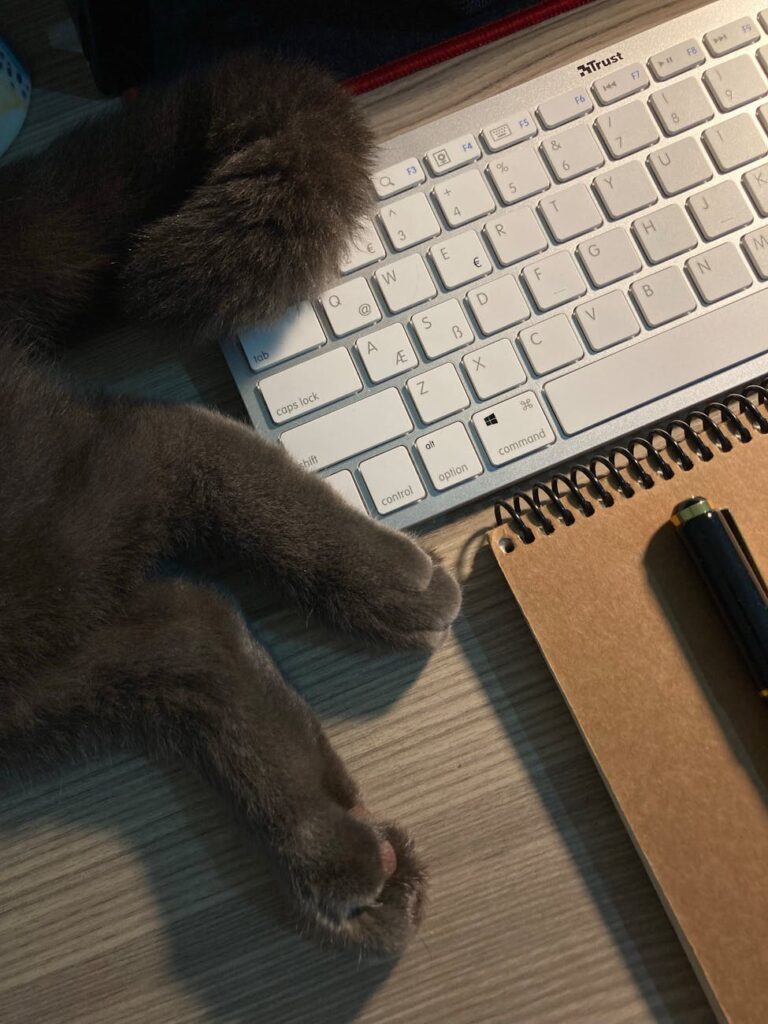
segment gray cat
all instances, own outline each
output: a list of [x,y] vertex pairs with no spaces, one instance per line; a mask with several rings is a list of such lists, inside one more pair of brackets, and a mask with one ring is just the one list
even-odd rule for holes
[[[369,205],[370,136],[353,104],[332,82],[317,72],[241,55],[127,104],[114,118],[83,126],[42,155],[0,171],[0,767],[11,770],[107,748],[140,746],[151,757],[183,759],[226,795],[243,822],[265,840],[304,920],[322,936],[365,952],[397,954],[421,919],[424,872],[403,830],[371,819],[356,787],[307,706],[291,691],[232,605],[207,586],[154,573],[160,560],[201,544],[238,559],[297,606],[337,629],[395,647],[434,647],[459,611],[459,590],[452,577],[411,539],[374,523],[346,506],[320,479],[306,473],[243,425],[201,408],[88,395],[48,368],[44,349],[54,341],[71,339],[85,311],[115,304],[202,337],[220,336],[239,324],[274,316],[327,283],[355,222]],[[307,541],[303,512],[325,525]]]

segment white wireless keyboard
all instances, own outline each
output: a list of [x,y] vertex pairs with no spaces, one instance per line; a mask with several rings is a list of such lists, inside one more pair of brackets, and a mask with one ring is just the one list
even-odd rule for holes
[[579,457],[588,451],[768,373],[768,28],[768,12],[723,0],[385,143],[373,181],[380,204],[345,255],[337,283],[269,328],[252,329],[224,343],[224,351],[255,427],[309,470],[321,473],[352,505],[397,527],[406,527]]

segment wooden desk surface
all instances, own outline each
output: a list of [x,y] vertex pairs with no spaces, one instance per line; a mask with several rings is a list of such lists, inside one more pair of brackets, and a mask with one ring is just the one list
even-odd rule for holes
[[[26,786],[4,782],[0,790],[0,1023],[5,1024],[174,1024],[193,1021],[280,1024],[412,1024],[639,1024],[652,1021],[697,1024],[714,1020],[698,984],[551,678],[483,543],[488,508],[479,508],[434,528],[429,537],[465,583],[465,606],[450,643],[428,661],[412,656],[365,657],[344,641],[314,630],[255,594],[242,594],[258,636],[269,644],[289,681],[307,697],[362,785],[371,807],[410,826],[432,871],[431,904],[423,932],[398,964],[366,965],[317,951],[287,930],[269,874],[212,794],[185,773],[126,758],[64,770]],[[699,5],[695,0],[597,0],[589,6],[360,99],[384,138]],[[87,341],[70,359],[77,371],[126,391],[209,403],[242,418],[238,396],[218,351],[176,355],[162,339],[126,326]],[[36,90],[27,128],[15,151],[37,144],[77,116],[93,95],[81,58],[49,52],[44,28],[64,15],[63,0],[6,0],[1,24],[34,63]]]

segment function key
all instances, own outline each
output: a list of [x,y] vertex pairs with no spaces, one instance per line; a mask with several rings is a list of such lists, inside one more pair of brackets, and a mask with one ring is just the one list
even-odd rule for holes
[[375,172],[372,178],[374,188],[378,197],[384,199],[408,189],[424,181],[426,176],[417,158],[409,158],[399,163]]
[[704,63],[705,59],[704,51],[695,39],[690,39],[658,53],[649,59],[649,66],[656,80],[664,81]]
[[607,105],[632,95],[648,87],[649,79],[645,69],[639,62],[623,67],[593,82],[592,90],[601,105]]
[[473,135],[467,135],[452,140],[427,152],[426,157],[431,173],[436,176],[444,174],[479,158],[480,154],[480,148]]
[[490,152],[496,152],[514,144],[532,137],[536,135],[538,131],[536,124],[531,114],[527,111],[519,111],[505,119],[496,122],[483,128],[481,133],[484,144]]
[[704,35],[704,42],[712,56],[718,57],[731,52],[758,40],[760,36],[759,30],[750,17],[746,17],[731,22]]
[[583,88],[578,88],[545,101],[538,106],[537,111],[539,119],[545,128],[554,128],[576,119],[592,111],[593,105],[587,90]]

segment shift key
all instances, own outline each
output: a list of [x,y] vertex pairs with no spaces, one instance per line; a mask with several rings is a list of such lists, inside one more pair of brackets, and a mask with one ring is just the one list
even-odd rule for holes
[[523,457],[554,442],[555,435],[536,395],[529,390],[473,415],[474,427],[491,463],[496,467]]
[[375,394],[288,430],[282,434],[280,441],[290,455],[307,470],[320,470],[372,449],[409,432],[414,427],[398,389],[388,388]]

